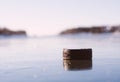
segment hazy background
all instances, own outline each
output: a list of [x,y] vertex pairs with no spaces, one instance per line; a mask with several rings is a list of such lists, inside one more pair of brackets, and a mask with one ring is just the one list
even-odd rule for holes
[[29,35],[49,35],[56,34],[65,29],[77,26],[83,26],[102,25],[116,25],[120,24],[120,0],[0,0],[0,26],[3,27],[7,27],[11,29],[20,30],[18,29],[23,29],[27,31]]

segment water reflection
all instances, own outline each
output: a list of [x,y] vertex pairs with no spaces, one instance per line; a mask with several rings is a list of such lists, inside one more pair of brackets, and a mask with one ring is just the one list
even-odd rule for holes
[[91,70],[92,68],[92,60],[63,60],[63,65],[65,70],[69,71],[82,70]]

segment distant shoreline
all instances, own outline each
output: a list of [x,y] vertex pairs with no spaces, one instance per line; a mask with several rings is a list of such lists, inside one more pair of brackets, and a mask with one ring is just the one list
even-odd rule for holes
[[0,36],[6,36],[4,37],[15,36],[27,36],[27,35],[26,31],[22,30],[14,31],[7,28],[0,28]]
[[60,35],[73,34],[87,33],[96,34],[110,33],[120,32],[120,26],[112,26],[108,28],[108,26],[94,26],[92,27],[80,27],[68,29],[63,31],[59,33]]

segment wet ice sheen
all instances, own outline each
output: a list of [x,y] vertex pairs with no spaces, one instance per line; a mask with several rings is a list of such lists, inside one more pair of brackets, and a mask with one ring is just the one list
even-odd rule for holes
[[[9,39],[11,38],[5,39],[0,39],[0,81],[3,82],[54,82],[52,81],[61,82],[111,82],[119,82],[120,80],[119,75],[120,77],[120,56],[119,52],[120,48],[120,39],[119,35],[97,35],[91,36],[93,35],[88,35],[86,38],[85,35],[71,35],[69,36],[57,36],[41,38],[15,38]],[[63,48],[92,48],[93,50],[93,57],[91,61],[63,61],[62,57],[63,53],[62,55]],[[85,63],[87,64],[85,66],[84,62]]]

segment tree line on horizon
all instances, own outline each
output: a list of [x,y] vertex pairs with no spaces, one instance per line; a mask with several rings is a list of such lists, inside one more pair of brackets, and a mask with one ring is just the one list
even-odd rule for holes
[[0,28],[0,35],[5,36],[20,35],[25,35],[26,36],[27,35],[26,31],[22,30],[14,31],[7,28]]
[[60,35],[68,34],[72,34],[83,33],[89,33],[96,34],[109,33],[120,32],[120,26],[109,26],[111,27],[105,26],[93,26],[91,27],[80,27],[68,29],[61,32],[60,31]]

